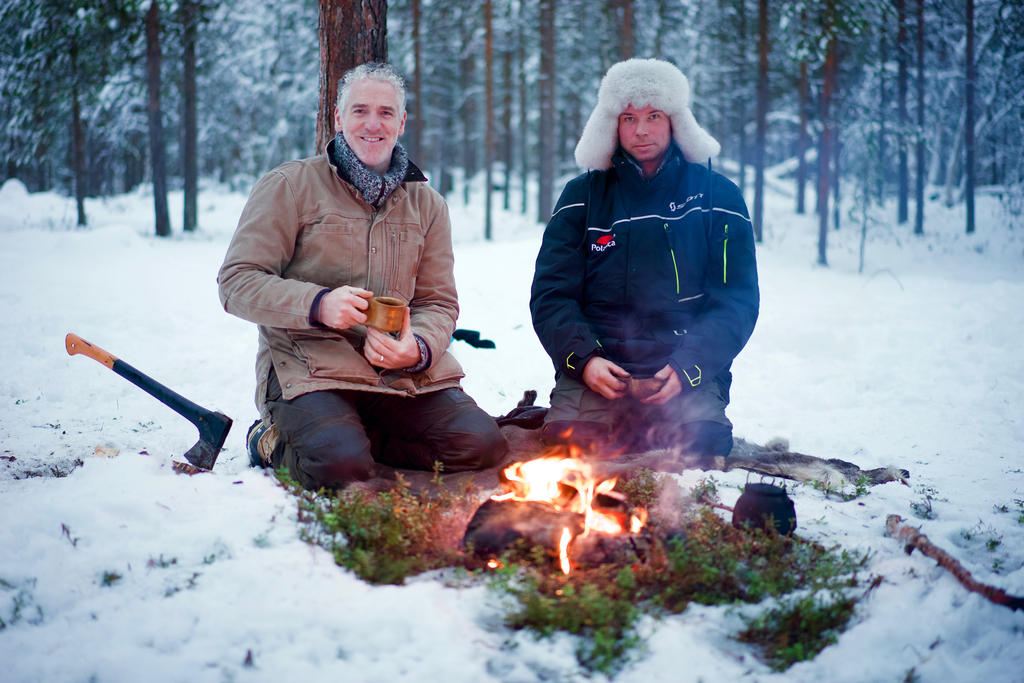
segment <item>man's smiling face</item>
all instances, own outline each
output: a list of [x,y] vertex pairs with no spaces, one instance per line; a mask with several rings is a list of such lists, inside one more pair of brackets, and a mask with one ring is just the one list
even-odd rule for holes
[[368,168],[383,175],[389,168],[393,150],[399,136],[403,134],[406,116],[400,109],[399,93],[393,85],[385,81],[364,78],[352,84],[346,99],[345,112],[335,109],[335,127],[342,132],[345,139],[356,155]]

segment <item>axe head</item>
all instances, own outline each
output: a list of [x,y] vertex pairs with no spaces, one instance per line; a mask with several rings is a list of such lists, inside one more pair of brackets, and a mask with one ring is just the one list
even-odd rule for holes
[[232,419],[219,412],[207,412],[198,416],[195,422],[199,430],[199,439],[184,455],[188,462],[197,467],[207,470],[211,470],[232,426]]

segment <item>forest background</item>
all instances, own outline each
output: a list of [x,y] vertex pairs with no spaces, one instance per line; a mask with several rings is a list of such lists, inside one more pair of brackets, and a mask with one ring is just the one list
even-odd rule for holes
[[571,151],[596,98],[600,77],[613,62],[633,56],[669,59],[690,76],[696,118],[724,144],[718,167],[752,195],[751,209],[760,240],[765,177],[785,179],[799,213],[814,210],[819,214],[818,262],[827,264],[827,228],[841,225],[838,198],[849,192],[866,209],[896,195],[897,221],[925,231],[925,192],[949,206],[966,203],[966,232],[975,230],[973,204],[976,192],[996,193],[1015,215],[1024,209],[1024,5],[1013,0],[876,0],[671,2],[667,0],[395,0],[1,0],[0,28],[0,182],[16,176],[32,191],[57,190],[78,197],[78,224],[87,225],[84,198],[122,193],[152,182],[158,235],[170,234],[166,200],[167,189],[185,188],[184,230],[194,230],[198,177],[245,191],[258,177],[282,161],[315,155],[322,54],[317,29],[327,8],[360,20],[338,30],[341,42],[368,30],[366,16],[377,22],[387,57],[409,77],[409,122],[402,142],[448,200],[469,203],[473,177],[484,172],[489,193],[482,234],[491,237],[491,199],[509,208],[513,186],[523,188],[520,210],[544,223],[565,177],[576,172]]

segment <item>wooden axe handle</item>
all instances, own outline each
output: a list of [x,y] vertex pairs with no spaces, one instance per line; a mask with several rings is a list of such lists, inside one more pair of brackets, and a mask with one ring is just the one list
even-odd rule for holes
[[118,359],[110,353],[72,333],[67,333],[65,342],[67,351],[69,355],[83,354],[103,364],[112,370],[114,368],[114,364]]

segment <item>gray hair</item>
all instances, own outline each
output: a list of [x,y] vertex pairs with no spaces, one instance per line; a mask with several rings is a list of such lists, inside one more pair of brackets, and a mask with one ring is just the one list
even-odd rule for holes
[[406,95],[405,78],[390,64],[379,62],[368,62],[355,67],[346,72],[339,81],[336,108],[344,114],[347,101],[352,85],[359,80],[366,79],[379,81],[388,83],[395,87],[399,100],[399,116],[405,113]]

